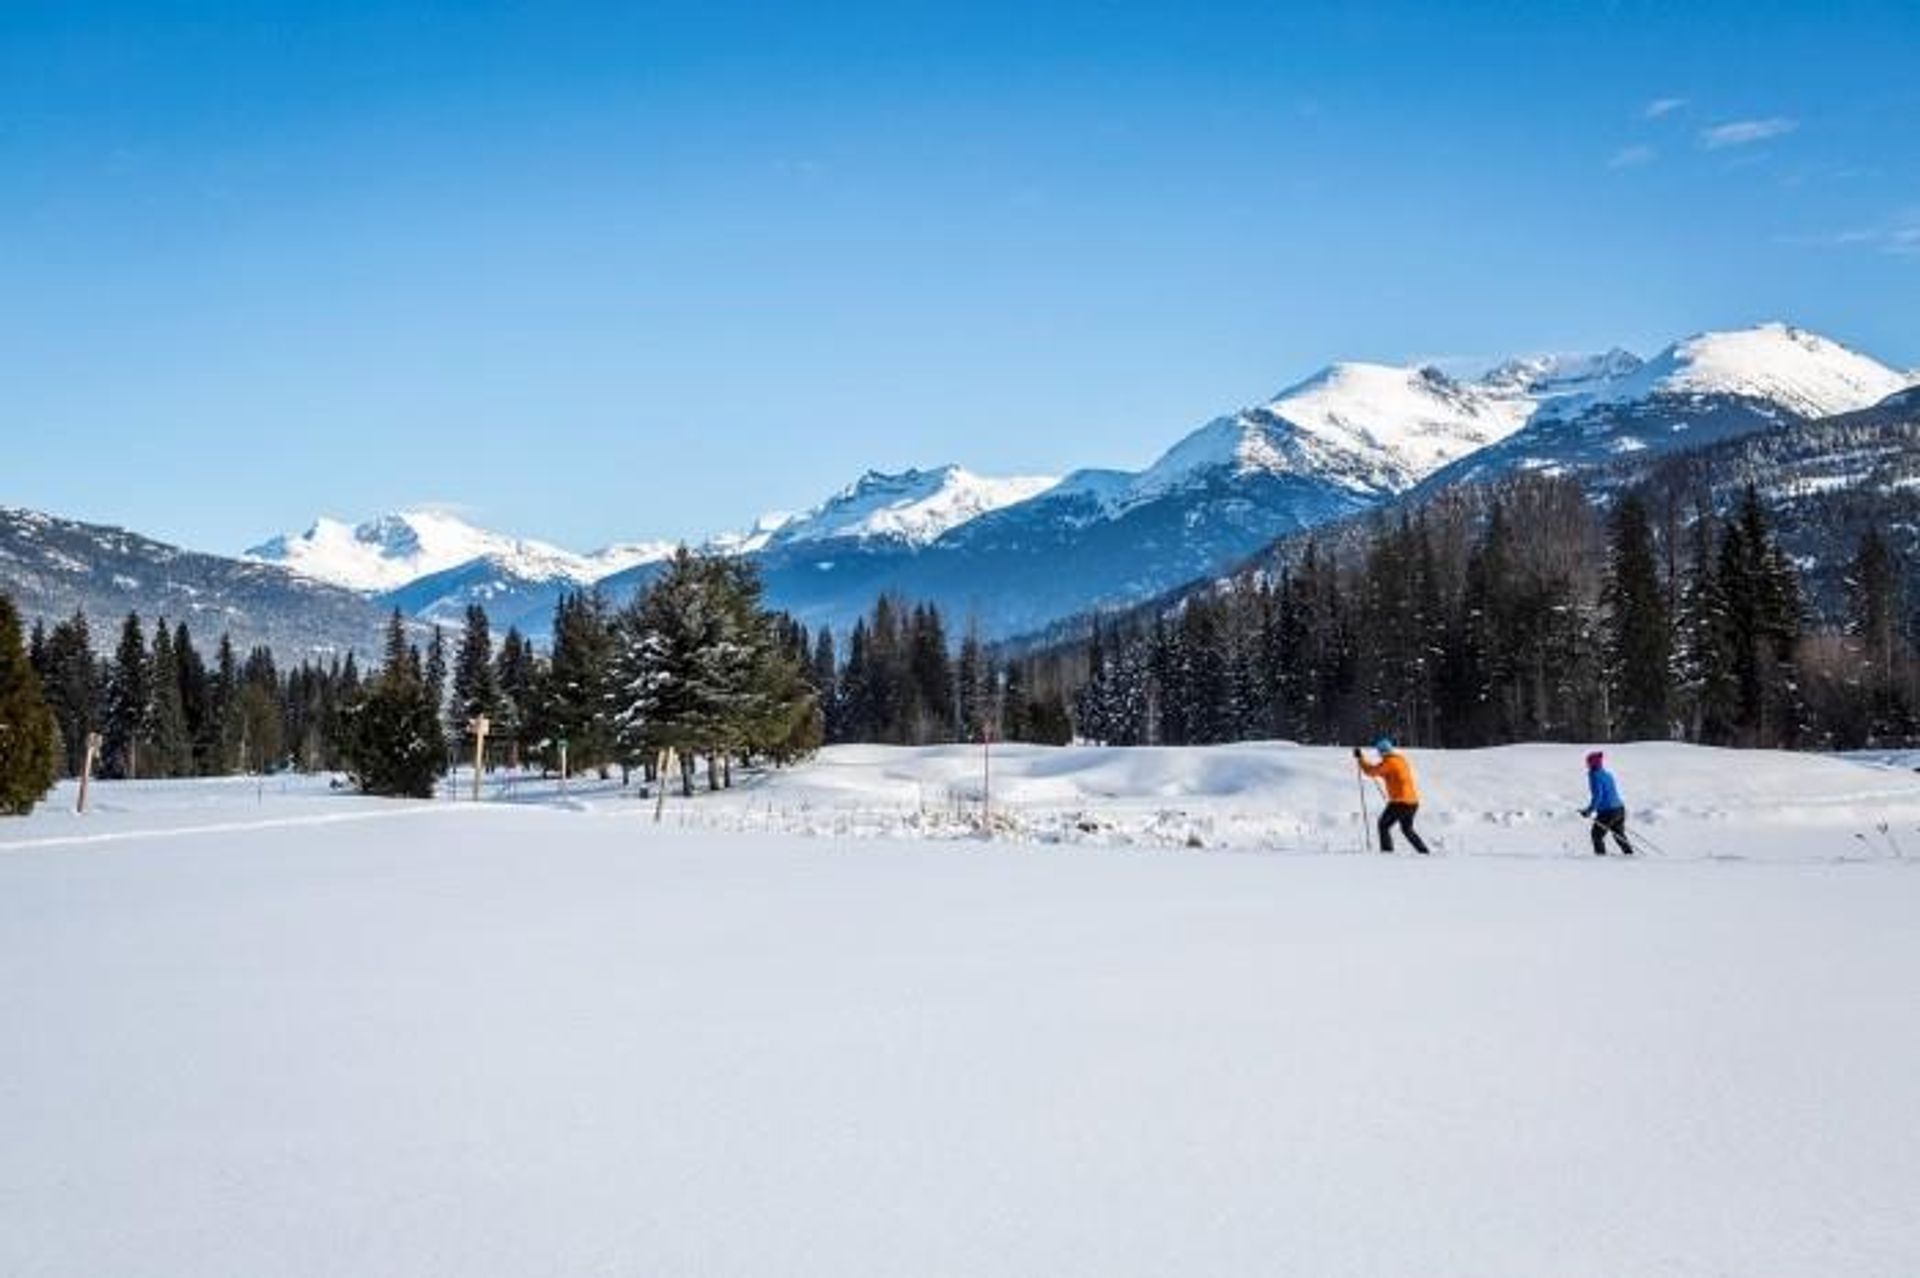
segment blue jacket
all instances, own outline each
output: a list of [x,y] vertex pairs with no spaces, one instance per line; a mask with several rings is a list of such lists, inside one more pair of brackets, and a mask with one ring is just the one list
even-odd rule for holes
[[1605,768],[1589,769],[1590,810],[1597,813],[1623,809],[1625,805],[1615,780],[1611,773]]

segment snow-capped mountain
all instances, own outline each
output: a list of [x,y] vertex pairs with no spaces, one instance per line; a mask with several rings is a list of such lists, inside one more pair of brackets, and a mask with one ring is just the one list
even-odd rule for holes
[[1498,394],[1521,394],[1539,400],[1592,392],[1605,384],[1635,372],[1644,362],[1639,356],[1618,347],[1601,354],[1575,354],[1557,353],[1518,357],[1496,365],[1477,380],[1479,384]]
[[451,513],[431,508],[409,508],[354,525],[322,516],[302,534],[277,536],[246,551],[244,558],[278,564],[311,579],[366,592],[388,591],[478,560],[489,560],[502,572],[531,580],[563,579],[585,584],[638,563],[660,559],[672,551],[672,542],[623,542],[583,556],[546,543],[484,530]]
[[1134,481],[1127,496],[1131,500],[1150,499],[1192,483],[1197,476],[1268,474],[1317,477],[1357,492],[1384,493],[1402,489],[1436,468],[1509,435],[1523,425],[1536,403],[1525,391],[1457,382],[1435,369],[1352,362],[1332,365],[1258,406],[1208,424],[1173,447]]
[[[771,601],[813,624],[846,626],[884,589],[933,601],[992,636],[1020,633],[1094,606],[1123,605],[1224,569],[1283,535],[1366,509],[1408,491],[1525,468],[1575,468],[1702,445],[1776,425],[1860,408],[1900,391],[1914,380],[1829,340],[1779,323],[1686,338],[1646,361],[1626,350],[1527,356],[1500,363],[1478,377],[1452,377],[1430,367],[1338,362],[1259,403],[1205,423],[1140,470],[1086,469],[1063,477],[986,477],[956,465],[865,475],[807,512],[764,516],[744,530],[711,536],[705,547],[757,560]],[[354,526],[323,519],[302,536],[276,538],[249,553],[317,579],[347,585],[423,619],[453,623],[471,602],[484,605],[498,630],[512,623],[539,637],[560,592],[594,584],[617,603],[650,583],[670,544],[640,541],[585,555],[480,529],[444,512],[412,509]]]
[[1536,402],[1521,390],[1458,382],[1431,368],[1342,362],[1257,405],[1210,422],[1183,438],[1142,471],[1080,470],[1021,499],[974,515],[924,542],[879,545],[776,537],[761,559],[770,598],[812,624],[846,625],[883,589],[934,602],[993,637],[1019,633],[1091,607],[1125,604],[1218,570],[1288,532],[1351,513],[1408,488],[1433,469],[1505,437],[1522,426]]
[[1724,395],[1769,403],[1804,419],[1825,417],[1871,405],[1906,386],[1909,378],[1870,358],[1819,335],[1775,321],[1742,330],[1703,333],[1674,344],[1636,369],[1607,381],[1586,394],[1555,401],[1550,408],[1554,416],[1577,416],[1596,408],[1663,398],[1680,401]]
[[846,538],[887,541],[918,547],[983,514],[1024,501],[1058,484],[1057,476],[984,477],[953,464],[929,470],[911,469],[893,474],[871,471],[806,514],[782,520],[770,533],[763,545],[784,546]]
[[1558,470],[1594,465],[1632,453],[1661,453],[1701,446],[1778,424],[1822,418],[1867,407],[1906,387],[1909,377],[1824,337],[1780,323],[1768,323],[1745,329],[1702,333],[1673,344],[1639,366],[1567,393],[1546,396],[1523,430],[1436,473],[1427,483],[1437,486],[1520,468]]
[[319,582],[279,566],[190,551],[119,528],[61,518],[28,510],[0,507],[0,589],[12,597],[25,618],[52,623],[80,610],[88,616],[95,645],[105,652],[116,641],[119,623],[129,611],[139,612],[149,633],[158,618],[187,625],[196,639],[206,643],[227,632],[241,651],[259,643],[272,647],[282,659],[375,652],[384,615],[364,594]]

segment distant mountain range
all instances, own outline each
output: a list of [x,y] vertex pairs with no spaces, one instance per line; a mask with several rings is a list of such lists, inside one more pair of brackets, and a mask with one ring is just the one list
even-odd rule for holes
[[[939,603],[954,620],[997,638],[1029,632],[1090,608],[1126,606],[1242,562],[1276,539],[1410,494],[1517,470],[1577,471],[1654,458],[1779,426],[1870,408],[1920,381],[1816,334],[1778,323],[1680,340],[1646,360],[1625,351],[1512,359],[1476,377],[1454,378],[1434,368],[1338,362],[1260,403],[1205,423],[1142,471],[1080,470],[1061,477],[988,478],[955,465],[864,476],[807,512],[765,516],[744,531],[714,535],[706,545],[757,560],[771,601],[812,625],[848,626],[883,589]],[[301,534],[273,536],[234,561],[191,557],[234,566],[199,586],[202,610],[246,612],[225,593],[248,582],[256,615],[272,614],[275,633],[299,632],[293,618],[322,598],[330,611],[306,631],[308,646],[338,646],[365,631],[366,617],[395,607],[424,622],[456,622],[470,603],[482,604],[495,624],[543,637],[560,593],[595,585],[617,601],[646,586],[673,545],[645,539],[584,553],[480,529],[447,512],[420,508],[350,525],[323,517]],[[170,602],[153,594],[154,571],[118,573],[137,587],[89,573],[83,590],[18,536],[18,521],[0,524],[0,585],[33,576],[24,601],[95,599],[106,613]],[[162,547],[177,584],[185,553]],[[284,606],[261,604],[259,590],[284,590]]]

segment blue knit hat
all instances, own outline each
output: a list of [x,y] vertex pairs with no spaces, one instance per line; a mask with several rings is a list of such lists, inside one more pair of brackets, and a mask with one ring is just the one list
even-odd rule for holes
[[1390,753],[1395,749],[1393,740],[1386,736],[1380,736],[1374,743],[1375,750],[1382,754]]

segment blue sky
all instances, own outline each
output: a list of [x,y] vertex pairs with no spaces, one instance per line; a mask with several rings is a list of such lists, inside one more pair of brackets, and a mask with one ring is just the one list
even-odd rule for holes
[[956,460],[990,473],[1141,464],[1210,415],[1262,397],[1334,358],[1451,359],[1624,344],[1644,351],[1698,329],[1786,317],[1905,367],[1920,362],[1920,5],[1349,5],[915,4],[867,5],[6,4],[0,17],[0,501],[119,522],[207,549],[232,550],[324,512],[354,519],[414,501],[459,504],[487,524],[582,547],[617,538],[700,535],[819,499],[863,470]]

